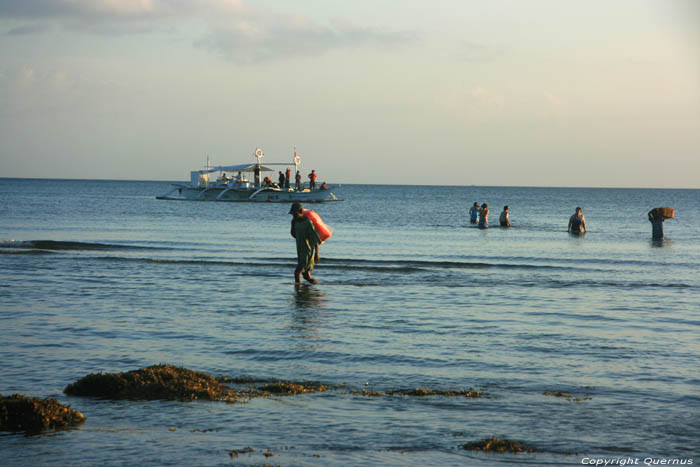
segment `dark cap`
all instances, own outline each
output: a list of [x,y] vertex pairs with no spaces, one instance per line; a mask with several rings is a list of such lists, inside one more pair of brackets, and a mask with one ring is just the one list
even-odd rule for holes
[[293,202],[291,206],[289,212],[289,214],[301,213],[303,211],[302,204],[299,202]]

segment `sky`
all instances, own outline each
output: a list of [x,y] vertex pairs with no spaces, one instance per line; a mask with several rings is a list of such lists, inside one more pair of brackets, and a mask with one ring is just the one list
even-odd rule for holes
[[401,0],[0,0],[0,177],[142,180],[189,180],[189,171],[206,166],[252,162],[256,147],[264,150],[263,162],[290,162],[296,147],[304,173],[314,169],[329,183],[367,183],[445,185],[700,188],[700,2],[693,0]]

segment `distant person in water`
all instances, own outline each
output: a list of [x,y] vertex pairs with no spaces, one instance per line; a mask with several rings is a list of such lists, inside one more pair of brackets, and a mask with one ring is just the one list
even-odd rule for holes
[[506,205],[501,213],[499,218],[499,222],[501,227],[510,227],[511,225],[509,218],[509,207],[510,206]]
[[655,208],[649,211],[648,218],[652,225],[652,239],[664,239],[663,226],[663,222],[667,219],[674,218],[674,210],[670,208],[665,208]]
[[295,283],[300,283],[302,275],[309,283],[316,284],[317,280],[311,276],[311,272],[318,261],[319,253],[319,248],[321,241],[310,219],[304,217],[301,203],[296,202],[291,205],[289,213],[293,215],[291,223],[291,236],[296,239],[297,257],[298,262],[294,273]]
[[487,203],[483,203],[480,208],[479,211],[479,217],[478,226],[479,228],[484,229],[488,228],[488,218],[490,211],[489,211]]
[[582,208],[577,207],[575,212],[570,218],[568,226],[568,231],[569,233],[578,235],[587,232],[585,217],[582,213]]
[[479,212],[479,207],[478,202],[475,202],[469,211],[470,219],[470,223],[475,224],[478,222]]

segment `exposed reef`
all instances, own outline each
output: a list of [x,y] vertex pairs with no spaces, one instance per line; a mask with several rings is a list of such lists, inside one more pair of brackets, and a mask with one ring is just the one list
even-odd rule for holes
[[14,394],[8,397],[0,396],[0,431],[9,431],[16,432],[23,431],[31,434],[50,429],[67,427],[79,424],[85,421],[83,414],[64,405],[52,398],[33,398],[20,394]]

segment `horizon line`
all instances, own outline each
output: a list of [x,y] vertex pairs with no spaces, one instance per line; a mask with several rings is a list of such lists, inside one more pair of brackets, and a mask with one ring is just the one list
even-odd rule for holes
[[[700,188],[682,187],[638,187],[594,186],[557,186],[535,185],[480,185],[470,184],[466,185],[446,184],[441,185],[433,184],[422,184],[418,183],[414,184],[384,183],[329,183],[329,185],[334,185],[338,186],[347,185],[365,185],[406,187],[411,186],[432,187],[495,188],[545,188],[566,189],[570,188],[579,189],[640,189],[663,190],[700,190]],[[35,180],[58,181],[94,181],[117,182],[142,182],[165,183],[188,183],[188,180],[164,180],[142,179],[117,179],[95,178],[67,178],[63,177],[59,178],[47,177],[12,177],[0,176],[0,180]]]

